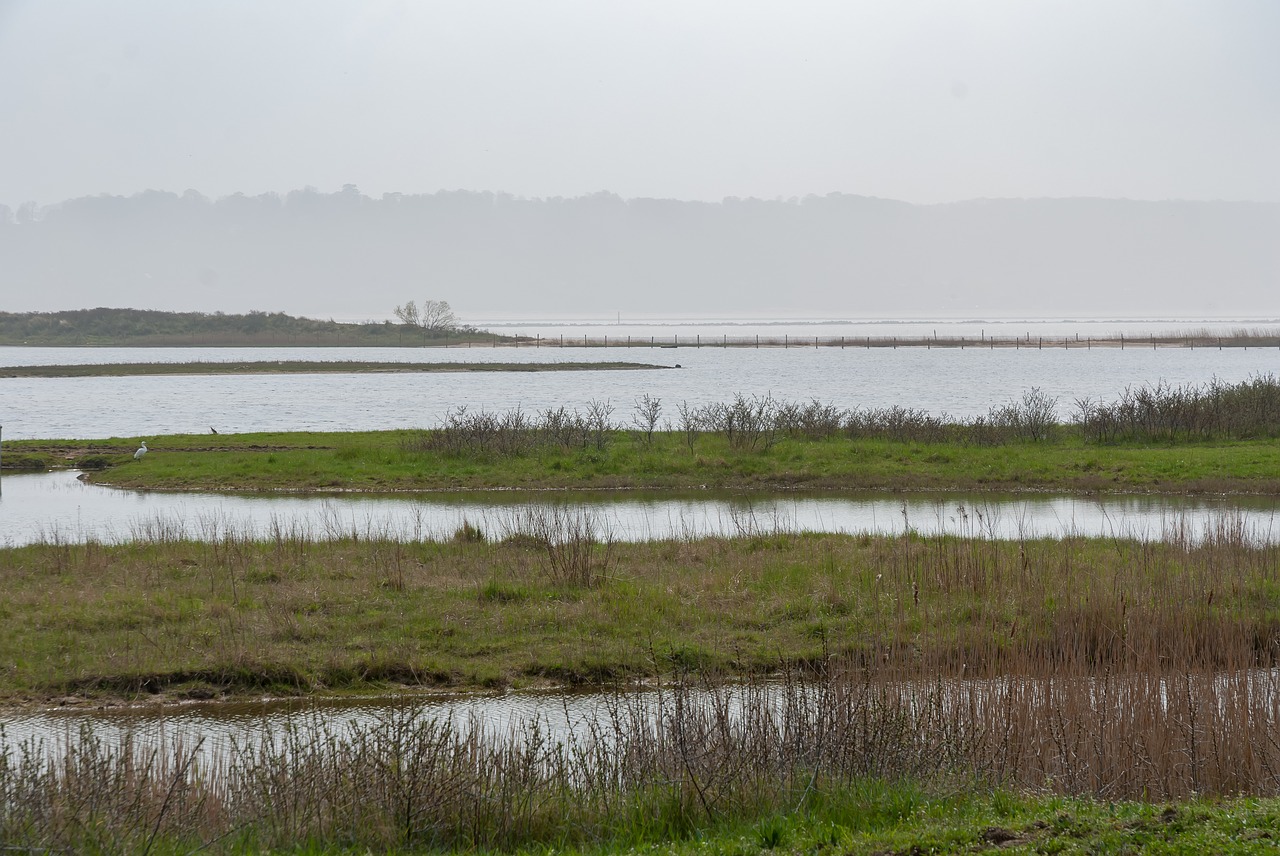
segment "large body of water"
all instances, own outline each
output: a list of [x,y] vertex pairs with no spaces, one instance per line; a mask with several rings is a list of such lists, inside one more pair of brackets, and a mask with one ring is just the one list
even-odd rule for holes
[[296,360],[531,362],[624,360],[682,367],[678,370],[512,373],[241,375],[0,379],[0,421],[4,439],[146,437],[167,434],[307,430],[336,431],[435,426],[449,408],[536,411],[561,405],[581,409],[594,399],[614,403],[617,421],[627,422],[635,398],[647,394],[661,399],[669,416],[680,401],[699,404],[729,400],[737,392],[794,401],[817,399],[845,408],[901,405],[959,417],[978,415],[1036,386],[1059,400],[1060,419],[1069,420],[1077,398],[1115,399],[1127,386],[1162,381],[1174,384],[1204,383],[1216,377],[1232,383],[1260,373],[1280,373],[1280,350],[1272,349],[941,349],[862,349],[858,348],[722,349],[712,347],[668,349],[451,348],[447,349],[79,349],[0,347],[0,365],[102,362]]

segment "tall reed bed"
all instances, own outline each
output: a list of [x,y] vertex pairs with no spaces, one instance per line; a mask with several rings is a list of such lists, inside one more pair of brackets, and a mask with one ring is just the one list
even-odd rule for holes
[[7,846],[94,852],[148,852],[159,843],[166,850],[318,847],[500,849],[610,841],[624,845],[687,835],[694,830],[791,813],[846,822],[873,782],[901,782],[933,792],[998,788],[1120,799],[1164,800],[1197,796],[1280,793],[1280,681],[1272,671],[1217,671],[1153,660],[1150,671],[1118,675],[1042,663],[1036,674],[980,675],[879,662],[856,664],[831,656],[810,673],[725,685],[713,676],[682,674],[654,689],[612,692],[602,698],[598,716],[559,734],[536,720],[503,732],[432,716],[430,708],[395,707],[375,724],[342,726],[325,720],[285,730],[211,760],[192,749],[152,750],[131,739],[110,746],[86,732],[66,754],[51,757],[30,743],[0,751],[0,838]]

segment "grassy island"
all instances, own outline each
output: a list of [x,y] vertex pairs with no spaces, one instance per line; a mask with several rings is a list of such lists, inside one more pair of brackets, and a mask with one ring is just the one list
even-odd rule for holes
[[402,431],[379,432],[176,435],[144,438],[152,452],[138,462],[131,458],[139,440],[6,441],[2,461],[6,468],[78,467],[90,471],[90,479],[122,487],[172,490],[413,491],[505,489],[720,489],[743,490],[829,489],[909,489],[1095,491],[1280,494],[1280,443],[1270,440],[1233,440],[1180,443],[1089,444],[1069,433],[1053,441],[984,446],[955,442],[912,442],[876,439],[783,439],[766,449],[739,449],[721,436],[702,436],[691,449],[685,439],[668,433],[607,432],[600,447],[530,449],[519,454],[452,451],[438,432]]

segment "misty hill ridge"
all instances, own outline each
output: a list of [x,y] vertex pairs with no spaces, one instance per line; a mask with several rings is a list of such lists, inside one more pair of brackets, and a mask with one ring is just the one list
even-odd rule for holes
[[330,195],[309,190],[210,200],[193,191],[79,198],[41,209],[0,207],[0,288],[7,311],[42,310],[108,303],[180,310],[216,308],[233,312],[288,304],[322,314],[386,314],[405,299],[449,299],[460,313],[596,313],[821,311],[858,317],[990,313],[1078,316],[1104,313],[1142,315],[1276,314],[1280,305],[1280,205],[1272,203],[1082,199],[978,200],[929,206],[839,193],[782,202],[731,198],[718,203],[621,198],[608,192],[573,198],[523,199],[501,194],[462,191],[369,198],[351,186]]

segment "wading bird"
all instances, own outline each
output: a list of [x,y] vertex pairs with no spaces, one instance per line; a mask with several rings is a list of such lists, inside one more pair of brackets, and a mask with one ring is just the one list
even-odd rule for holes
[[147,446],[145,441],[142,441],[140,448],[135,451],[134,455],[134,459],[137,460],[143,457],[148,451]]

